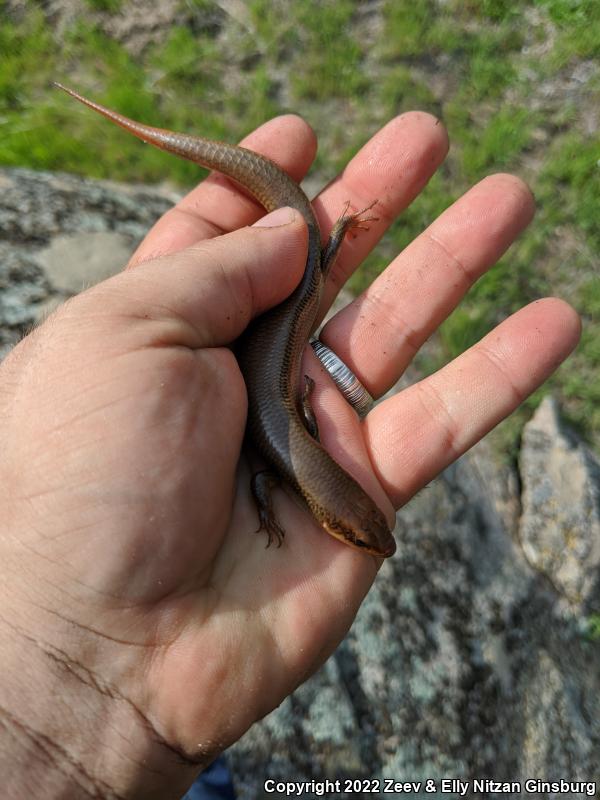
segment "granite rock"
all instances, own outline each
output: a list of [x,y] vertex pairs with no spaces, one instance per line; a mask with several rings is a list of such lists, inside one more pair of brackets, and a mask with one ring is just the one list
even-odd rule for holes
[[561,424],[556,403],[549,395],[543,401],[532,420],[525,427],[520,462],[523,490],[523,512],[520,522],[519,532],[524,552],[530,563],[549,579],[557,592],[574,603],[580,604],[583,610],[600,608],[600,463],[591,451]]
[[89,180],[66,174],[40,173],[25,169],[0,169],[0,359],[12,347],[22,334],[68,297],[122,269],[133,251],[154,221],[170,207],[177,196],[170,192]]

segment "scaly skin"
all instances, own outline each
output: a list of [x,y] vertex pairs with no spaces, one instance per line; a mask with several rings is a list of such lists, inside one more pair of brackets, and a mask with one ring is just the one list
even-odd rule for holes
[[[293,207],[301,213],[308,227],[308,255],[302,281],[288,299],[253,322],[239,347],[238,358],[248,391],[248,433],[250,440],[275,473],[303,498],[315,519],[330,534],[346,544],[365,552],[385,557],[394,554],[395,542],[384,515],[356,481],[342,469],[309,433],[299,410],[299,393],[301,357],[314,325],[327,273],[348,228],[360,220],[355,215],[343,218],[327,248],[327,263],[323,263],[319,226],[309,201],[299,185],[274,163],[265,157],[241,147],[143,125],[89,100],[60,84],[55,84],[70,95],[144,141],[207,168],[219,171],[245,188],[269,211],[284,206]],[[271,538],[281,539],[283,532],[269,509],[265,483],[259,480],[252,483],[261,523]]]

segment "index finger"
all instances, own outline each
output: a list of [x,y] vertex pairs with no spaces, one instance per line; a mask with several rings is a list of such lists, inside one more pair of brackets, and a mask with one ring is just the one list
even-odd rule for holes
[[[128,267],[133,267],[145,261],[182,250],[198,242],[253,223],[264,211],[263,207],[235,182],[217,172],[213,172],[202,181],[156,222],[131,258]],[[268,157],[276,163],[296,181],[302,180],[314,158],[317,146],[315,134],[307,123],[298,116],[290,114],[272,119],[255,130],[240,142],[243,146]]]

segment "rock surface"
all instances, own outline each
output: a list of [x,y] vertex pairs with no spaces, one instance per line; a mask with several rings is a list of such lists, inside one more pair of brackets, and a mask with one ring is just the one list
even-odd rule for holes
[[523,514],[520,521],[520,537],[525,555],[532,565],[547,576],[558,593],[588,612],[600,608],[600,471],[597,459],[584,445],[560,426],[557,404],[547,396],[525,430],[520,464],[523,483]]
[[[516,492],[518,483],[493,466],[484,442],[446,471],[397,514],[398,554],[384,565],[347,638],[324,668],[239,741],[229,754],[242,798],[260,797],[264,779],[295,780],[355,777],[423,781],[455,777],[524,781],[530,778],[586,780],[600,779],[600,643],[586,639],[578,604],[573,604],[528,563],[519,544],[508,492]],[[455,794],[426,793],[422,787],[420,796],[459,796]],[[585,796],[567,792],[560,797]]]
[[154,221],[170,207],[177,196],[167,192],[87,180],[64,174],[37,173],[26,169],[0,170],[0,358],[4,355],[23,333],[65,298],[122,269],[128,258]]
[[[563,427],[554,403],[546,399],[524,431],[519,473],[497,466],[484,441],[434,481],[397,514],[398,555],[385,563],[347,638],[321,670],[229,750],[229,756],[240,800],[265,796],[264,780],[383,779],[423,782],[417,796],[442,796],[438,782],[443,778],[514,780],[600,780],[600,642],[588,633],[591,615],[599,612],[600,523],[599,518],[600,467],[597,458]],[[6,352],[54,303],[121,268],[148,227],[170,204],[172,197],[161,192],[20,170],[0,171],[0,346]],[[425,780],[436,780],[437,791],[425,792]],[[584,797],[584,793],[567,791],[561,797]],[[347,796],[381,796],[362,790]],[[470,791],[469,796],[492,796],[491,792]],[[548,791],[523,796],[548,797]],[[342,796],[333,790],[321,796]],[[398,791],[380,795],[398,798]]]

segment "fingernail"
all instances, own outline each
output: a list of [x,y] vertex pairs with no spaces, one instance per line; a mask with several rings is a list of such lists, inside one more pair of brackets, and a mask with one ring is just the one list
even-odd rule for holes
[[295,218],[296,211],[293,208],[285,206],[277,209],[271,212],[254,223],[253,227],[274,227],[286,225],[292,222]]

